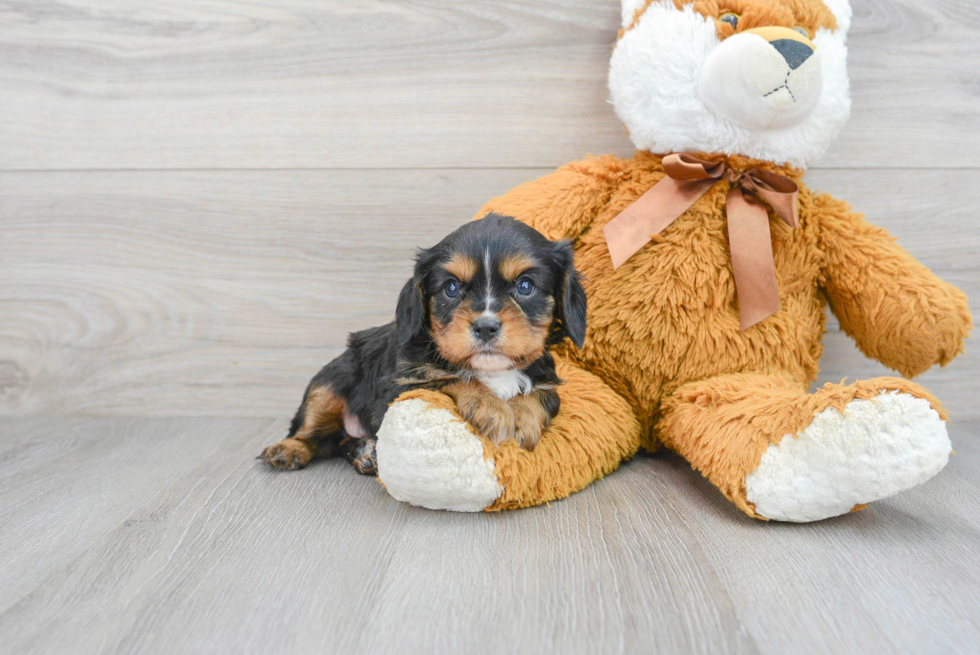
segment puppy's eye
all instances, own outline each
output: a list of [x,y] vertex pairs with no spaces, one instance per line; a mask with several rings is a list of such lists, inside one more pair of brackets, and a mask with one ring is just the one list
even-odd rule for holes
[[517,282],[516,287],[518,294],[525,296],[531,295],[535,288],[533,284],[528,278],[522,278]]
[[738,15],[732,12],[726,12],[719,17],[719,21],[720,21],[729,25],[734,29],[736,29],[738,24],[739,19]]
[[791,29],[808,38],[812,38],[808,29],[802,26],[797,25]]
[[451,280],[445,285],[444,290],[447,297],[452,298],[456,298],[459,294],[460,290],[459,283],[455,280]]

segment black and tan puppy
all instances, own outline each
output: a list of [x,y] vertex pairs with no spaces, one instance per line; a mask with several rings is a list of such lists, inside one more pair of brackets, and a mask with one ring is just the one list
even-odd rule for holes
[[532,449],[560,407],[554,361],[546,348],[568,338],[581,347],[586,332],[586,297],[573,263],[573,250],[567,242],[552,242],[525,224],[508,217],[492,214],[463,226],[429,249],[418,252],[413,276],[400,292],[394,323],[351,334],[346,352],[323,368],[310,382],[286,439],[265,449],[260,457],[275,468],[298,469],[314,458],[344,453],[360,474],[376,474],[375,437],[389,404],[407,390],[420,387],[440,390],[455,399],[460,412],[478,432],[498,443],[512,437],[524,448]]

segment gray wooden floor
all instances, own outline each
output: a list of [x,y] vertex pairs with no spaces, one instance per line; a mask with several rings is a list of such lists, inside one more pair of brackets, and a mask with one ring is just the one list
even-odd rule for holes
[[[11,0],[0,3],[0,653],[550,652],[980,653],[980,348],[920,378],[952,411],[955,455],[946,471],[924,486],[846,517],[803,526],[750,522],[677,458],[640,458],[580,494],[549,506],[491,516],[428,512],[399,504],[341,462],[320,462],[296,475],[267,472],[252,457],[279,435],[311,374],[342,349],[346,332],[388,321],[415,247],[433,244],[495,195],[588,153],[628,155],[633,149],[606,100],[605,75],[619,15],[618,0],[491,1],[187,0]],[[855,18],[849,42],[854,117],[828,153],[807,175],[808,185],[848,199],[940,275],[964,289],[980,316],[980,227],[976,179],[980,166],[980,4],[971,0],[854,0]],[[830,320],[820,382],[884,374],[887,369],[864,358]]]
[[435,512],[398,504],[374,480],[356,475],[344,461],[321,461],[300,472],[272,472],[254,459],[256,446],[280,434],[286,422],[260,419],[152,418],[10,418],[0,421],[4,436],[0,459],[0,648],[4,653],[655,653],[980,653],[980,491],[977,422],[953,426],[957,452],[947,469],[928,485],[877,504],[862,512],[806,526],[757,522],[743,516],[677,457],[639,457],[585,491],[550,506],[490,515]]

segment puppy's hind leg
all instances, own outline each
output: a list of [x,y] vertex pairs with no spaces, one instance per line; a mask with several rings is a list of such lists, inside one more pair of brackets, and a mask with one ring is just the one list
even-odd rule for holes
[[377,475],[376,446],[376,440],[371,437],[355,438],[347,437],[341,441],[341,445],[349,462],[352,464],[356,472],[363,475]]
[[361,425],[361,420],[348,412],[344,412],[344,438],[340,440],[340,447],[349,462],[354,466],[354,470],[363,475],[378,475],[378,460],[374,448],[378,442]]
[[336,454],[340,440],[344,436],[342,430],[346,402],[342,397],[333,392],[330,383],[321,385],[315,377],[307,389],[302,403],[293,420],[287,438],[266,448],[260,456],[268,464],[276,468],[296,470],[305,466],[315,457],[327,458]]

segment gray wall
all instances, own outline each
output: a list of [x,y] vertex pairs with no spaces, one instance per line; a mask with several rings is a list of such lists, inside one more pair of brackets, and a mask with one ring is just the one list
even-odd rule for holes
[[[12,415],[287,416],[311,375],[342,348],[347,331],[388,321],[414,246],[430,244],[471,216],[486,199],[584,154],[631,153],[632,147],[606,100],[605,72],[617,27],[618,3],[572,0],[553,2],[323,2],[300,0],[107,4],[93,0],[54,3],[6,2],[0,13],[0,414]],[[980,161],[980,6],[960,0],[856,0],[850,59],[854,104],[851,122],[808,178],[809,185],[848,199],[934,270],[970,294],[975,316],[980,296],[976,170]],[[967,356],[921,378],[960,419],[980,416],[980,347],[971,342]],[[864,358],[831,320],[821,382],[882,374],[886,369]]]

